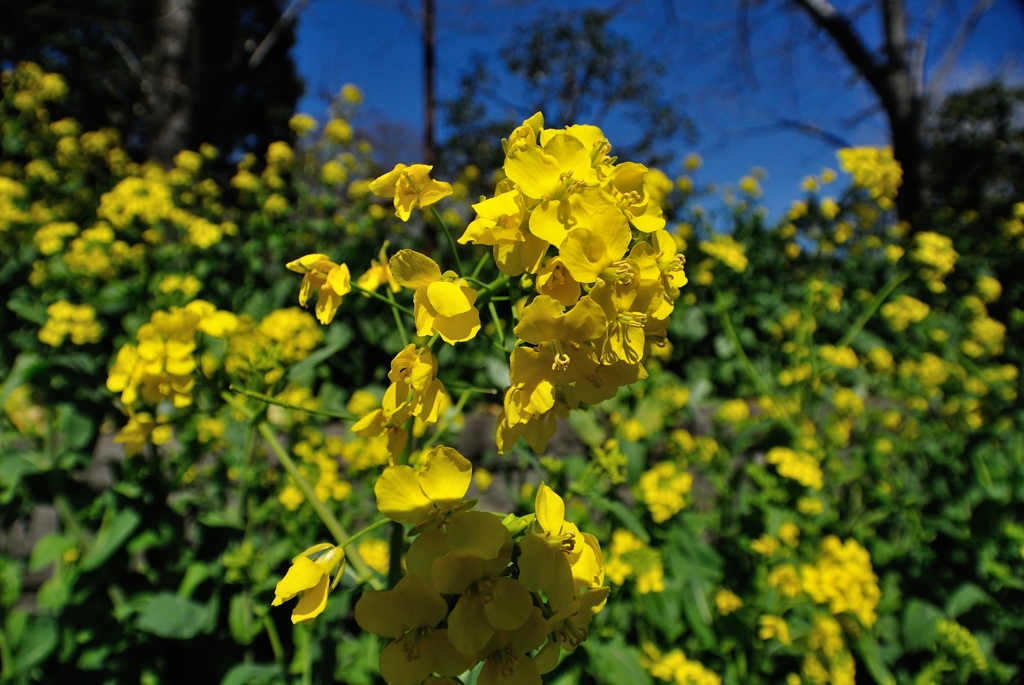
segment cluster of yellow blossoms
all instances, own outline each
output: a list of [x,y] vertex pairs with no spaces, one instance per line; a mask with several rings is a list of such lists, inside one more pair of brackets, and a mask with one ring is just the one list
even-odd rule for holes
[[851,175],[855,185],[866,189],[877,202],[880,208],[885,209],[891,208],[902,180],[902,171],[898,162],[894,159],[892,149],[888,147],[877,148],[867,147],[841,149],[837,154],[842,169]]
[[[557,664],[562,650],[572,651],[587,638],[590,623],[607,599],[601,550],[595,538],[564,519],[564,502],[542,482],[536,494],[536,515],[521,519],[472,510],[475,503],[464,499],[472,479],[472,465],[454,449],[436,446],[425,455],[418,469],[403,464],[386,467],[375,486],[378,510],[394,522],[412,526],[416,535],[406,557],[408,572],[390,591],[366,590],[355,606],[355,620],[366,631],[393,640],[382,651],[379,664],[382,676],[393,685],[418,685],[433,675],[456,676],[483,662],[478,683],[533,683]],[[299,595],[292,621],[311,620],[325,608],[333,571],[336,585],[344,565],[342,548],[325,544],[312,547],[298,557],[276,588],[275,605]]]
[[652,518],[657,523],[663,523],[671,518],[685,507],[685,496],[690,492],[693,481],[693,475],[674,461],[662,461],[640,476],[639,486],[643,501],[646,503]]
[[635,578],[637,593],[644,594],[663,592],[665,588],[663,566],[660,552],[646,544],[632,533],[621,528],[613,533],[608,556],[604,561],[605,574],[609,581],[617,585],[623,585],[628,577]]
[[[631,162],[617,163],[609,154],[611,146],[597,127],[577,125],[558,130],[545,129],[540,113],[526,120],[505,142],[505,179],[499,182],[494,196],[474,205],[477,216],[459,241],[491,245],[498,268],[508,276],[526,275],[538,294],[522,308],[514,333],[520,342],[511,355],[511,386],[506,394],[497,437],[499,451],[507,451],[522,435],[535,451],[543,451],[556,426],[556,419],[582,403],[593,404],[613,396],[618,388],[647,376],[641,362],[648,346],[664,340],[666,320],[686,279],[675,239],[664,230],[665,221],[646,167]],[[551,245],[558,253],[546,258]]]
[[921,232],[915,235],[915,249],[911,254],[911,258],[922,265],[919,274],[931,292],[941,293],[947,289],[943,281],[947,275],[952,272],[959,255],[953,248],[953,243],[951,238],[932,232]]
[[811,454],[786,447],[774,447],[766,454],[766,462],[776,465],[780,475],[794,480],[806,487],[819,490],[823,487],[823,472],[817,459]]
[[72,344],[81,345],[98,342],[102,335],[102,325],[95,320],[96,310],[89,304],[74,305],[65,300],[59,300],[47,307],[48,319],[38,333],[38,337],[41,342],[54,347],[60,346],[64,341],[66,337],[70,337]]
[[443,412],[451,403],[441,381],[436,378],[438,362],[428,346],[419,347],[409,344],[393,359],[388,377],[391,381],[380,407],[368,413],[352,426],[352,432],[361,437],[384,437],[392,461],[396,462],[407,444],[410,435],[405,423],[412,417],[423,426],[436,423]]
[[875,609],[881,597],[878,579],[873,570],[868,552],[852,538],[844,542],[834,536],[828,536],[821,542],[821,551],[817,564],[801,566],[800,571],[803,590],[817,603],[827,605],[832,614],[853,613],[863,626],[870,628],[876,620]]
[[904,331],[911,323],[919,323],[925,319],[930,312],[930,307],[923,302],[908,295],[899,295],[893,300],[883,305],[880,310],[883,317],[887,319],[894,331]]
[[698,661],[689,660],[682,650],[674,649],[663,655],[652,643],[646,643],[642,646],[644,651],[643,666],[652,676],[668,682],[673,682],[677,685],[721,685],[721,677],[712,671],[706,668]]

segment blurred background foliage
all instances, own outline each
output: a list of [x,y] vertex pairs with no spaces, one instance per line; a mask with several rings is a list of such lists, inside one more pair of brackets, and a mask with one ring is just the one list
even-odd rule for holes
[[[390,358],[402,347],[385,304],[353,293],[329,328],[294,307],[297,282],[282,265],[305,253],[324,252],[362,276],[387,240],[389,251],[438,243],[433,218],[404,225],[366,186],[383,169],[358,121],[362,95],[354,86],[337,95],[327,121],[291,116],[301,87],[290,59],[287,26],[257,73],[244,67],[283,9],[269,2],[192,3],[190,48],[175,67],[158,37],[169,30],[163,3],[4,3],[0,59],[6,67],[0,103],[0,329],[0,524],[0,682],[177,683],[377,682],[378,640],[355,627],[350,609],[360,591],[346,580],[316,624],[291,626],[285,611],[270,611],[271,590],[293,556],[324,532],[314,512],[253,432],[254,423],[221,396],[229,386],[275,397],[295,409],[257,403],[340,521],[353,531],[376,515],[370,490],[387,454],[377,439],[355,438],[335,415],[364,415],[379,405]],[[667,345],[650,349],[647,380],[565,423],[545,456],[520,447],[499,457],[490,438],[501,395],[478,394],[449,412],[439,433],[474,462],[482,508],[526,513],[541,479],[567,491],[568,517],[601,539],[612,597],[583,647],[546,678],[555,683],[1018,683],[1024,620],[1024,430],[1020,385],[1024,235],[1024,92],[997,83],[944,98],[923,120],[929,191],[918,221],[900,223],[884,174],[893,167],[874,150],[808,176],[785,217],[767,221],[758,169],[724,189],[701,182],[698,157],[684,159],[682,172],[651,172],[690,280],[671,319]],[[525,40],[503,53],[506,70],[529,85],[554,126],[594,121],[614,106],[636,112],[637,137],[627,155],[656,166],[667,140],[691,131],[684,115],[660,100],[635,48],[609,33],[606,16],[555,16],[555,30],[525,26]],[[107,385],[119,351],[148,322],[198,299],[247,317],[243,332],[224,340],[200,333],[189,403],[132,407]],[[451,134],[438,144],[438,163],[456,191],[440,210],[457,232],[473,218],[471,203],[499,180],[503,138],[518,121],[492,120],[476,100],[489,81],[478,63],[446,110]],[[484,336],[438,355],[446,383],[504,391],[508,352]],[[388,569],[386,540],[369,536],[358,552],[381,575]],[[172,67],[190,83],[188,98],[151,83]],[[190,117],[177,137],[165,127],[168,111]],[[149,77],[125,72],[133,58]],[[506,307],[524,292],[513,283]]]

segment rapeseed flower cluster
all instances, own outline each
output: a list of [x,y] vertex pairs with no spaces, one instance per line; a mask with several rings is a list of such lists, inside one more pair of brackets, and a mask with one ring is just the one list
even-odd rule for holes
[[59,347],[68,336],[74,345],[82,345],[98,342],[101,338],[103,330],[101,325],[96,319],[96,311],[91,305],[85,304],[75,305],[65,300],[59,300],[47,307],[47,320],[38,333],[38,339],[42,342],[53,347]]
[[925,319],[931,311],[928,305],[912,296],[901,294],[891,301],[883,305],[880,310],[883,317],[887,319],[894,331],[902,331],[907,329],[909,325],[919,323]]
[[608,556],[604,562],[605,575],[609,581],[617,585],[623,585],[627,578],[634,577],[638,594],[656,593],[664,591],[664,571],[660,553],[655,549],[647,545],[628,530],[620,529],[613,532]]
[[946,288],[944,280],[947,275],[952,272],[959,255],[953,248],[952,239],[934,232],[926,231],[915,234],[915,250],[911,254],[911,259],[922,265],[919,274],[930,291],[938,293],[944,292]]
[[643,643],[644,656],[642,662],[645,669],[653,676],[661,680],[679,685],[721,685],[722,680],[720,676],[703,666],[700,662],[688,659],[682,650],[674,649],[664,655],[652,643]]
[[766,461],[775,465],[780,475],[796,481],[802,485],[819,491],[823,486],[823,473],[819,461],[811,454],[786,447],[774,447],[766,454]]
[[876,608],[881,596],[878,579],[873,570],[869,554],[856,540],[850,539],[844,542],[834,536],[827,536],[821,543],[820,555],[816,564],[805,564],[800,567],[800,574],[803,590],[815,603],[827,605],[834,615],[852,613],[864,627],[870,628],[876,620]]
[[[589,624],[608,598],[601,551],[596,539],[564,520],[564,502],[542,482],[536,494],[536,514],[523,524],[515,524],[516,538],[500,516],[472,509],[474,502],[463,499],[473,477],[470,463],[453,448],[434,447],[423,458],[419,468],[395,464],[385,469],[375,485],[377,505],[383,515],[418,532],[406,556],[408,572],[390,591],[366,590],[355,606],[355,619],[365,631],[393,640],[380,654],[380,673],[391,685],[417,685],[432,675],[456,676],[483,662],[478,681],[487,685],[499,683],[534,683],[557,664],[561,650],[572,651],[587,638]],[[305,592],[292,615],[293,622],[311,619],[323,610],[329,590],[326,581],[331,568],[309,566],[310,551],[299,556],[278,586],[276,603]]]
[[845,148],[838,151],[837,155],[841,168],[852,176],[853,182],[856,186],[866,189],[882,210],[891,209],[899,187],[902,181],[902,171],[900,165],[894,158],[891,147],[874,148],[870,147],[859,147],[857,148]]
[[445,407],[451,404],[443,384],[437,377],[438,362],[429,347],[409,344],[393,359],[388,377],[391,382],[385,394],[380,407],[367,414],[352,426],[352,433],[362,437],[385,437],[392,464],[397,462],[409,439],[409,431],[405,425],[412,417],[426,425],[436,423]]
[[639,486],[641,495],[651,514],[652,519],[657,523],[662,523],[670,519],[685,507],[685,496],[690,492],[693,482],[693,475],[674,461],[665,461],[659,463],[640,476]]

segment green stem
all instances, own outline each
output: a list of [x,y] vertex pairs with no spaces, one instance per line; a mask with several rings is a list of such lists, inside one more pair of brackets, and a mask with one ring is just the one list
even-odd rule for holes
[[238,394],[256,399],[263,402],[296,411],[354,422],[360,420],[357,418],[348,414],[308,408],[281,401],[269,396],[255,392],[230,386],[230,390]]
[[432,204],[431,209],[433,215],[440,224],[449,244],[451,250],[456,264],[458,273],[462,276],[465,272],[457,248],[457,244],[452,235],[449,228],[435,206]]
[[[402,572],[401,560],[405,539],[404,525],[394,521],[391,532],[389,547],[388,589],[394,588],[400,579]],[[414,423],[414,418],[410,417],[403,426],[408,435],[406,443],[402,452],[399,456],[396,463],[400,465],[407,465],[412,451],[413,439],[412,430]]]
[[481,297],[483,301],[487,301],[492,293],[507,285],[511,279],[508,275],[503,274],[483,288],[477,291],[477,304],[481,304]]
[[351,535],[344,543],[338,546],[347,547],[364,536],[389,522],[390,519],[382,518]]
[[[774,393],[758,372],[745,352],[726,309],[721,306],[720,319],[727,335],[734,347],[746,374],[750,380],[762,394],[769,397],[777,409],[782,410],[783,406]],[[799,432],[797,428],[791,419],[787,418],[783,421],[795,435]]]
[[394,298],[394,294],[388,286],[385,291],[387,299],[392,305],[391,309],[403,347],[408,345],[408,335],[398,309],[396,307],[397,304]]
[[11,676],[11,652],[7,643],[4,632],[0,631],[0,683],[4,683],[8,681]]
[[503,328],[503,324],[499,317],[493,301],[488,301],[488,309],[491,315],[500,346],[504,351],[505,345],[505,337]]
[[275,660],[284,669],[284,651],[277,629],[269,615],[264,615],[263,619],[264,627],[267,633],[271,645]]
[[[350,537],[328,508],[317,497],[313,488],[306,479],[302,476],[293,460],[277,439],[270,425],[266,423],[260,423],[258,427],[259,432],[277,457],[285,470],[338,544],[345,545]],[[372,577],[372,572],[357,553],[353,552],[345,554],[352,567],[362,576]]]
[[247,497],[248,482],[253,458],[255,452],[256,442],[256,425],[250,425],[246,449],[244,456],[242,469],[239,475],[240,482],[239,487],[239,512],[240,516],[245,523],[247,534],[249,531],[250,520],[248,516]]
[[881,305],[900,284],[909,277],[910,272],[903,272],[894,275],[873,298],[866,309],[850,327],[837,344],[837,347],[843,347],[848,345],[852,340],[863,328],[872,317]]
[[470,386],[456,382],[454,383],[445,383],[446,388],[454,390],[467,390],[479,394],[498,395],[499,391],[493,388],[486,388],[475,386]]
[[259,432],[277,457],[285,470],[297,486],[335,540],[339,544],[344,543],[349,537],[341,525],[327,507],[319,499],[310,483],[301,475],[296,464],[277,439],[270,425],[266,423],[260,423],[258,427]]
[[486,251],[476,265],[471,275],[472,278],[477,278],[479,274],[482,270],[485,265],[490,261],[492,252]]
[[352,282],[350,287],[354,290],[379,300],[387,304],[393,308],[414,318],[414,314],[412,310],[404,306],[397,303],[392,299],[383,296],[373,291],[364,288]]

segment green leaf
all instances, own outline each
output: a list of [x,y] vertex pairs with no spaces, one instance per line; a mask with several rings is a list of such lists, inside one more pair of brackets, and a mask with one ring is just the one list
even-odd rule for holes
[[51,617],[36,617],[28,623],[20,635],[11,658],[10,671],[10,676],[17,676],[30,670],[43,662],[54,650],[58,644],[59,636],[58,626]]
[[937,634],[937,623],[945,617],[942,611],[937,607],[929,603],[916,599],[910,599],[906,606],[903,623],[903,641],[907,651],[920,651],[933,649]]
[[36,372],[45,367],[44,363],[37,354],[22,352],[15,360],[0,389],[0,406],[3,406],[10,394],[18,387],[29,380]]
[[336,665],[334,675],[335,679],[352,685],[372,685],[377,682],[378,665],[381,646],[379,641],[371,635],[363,633],[358,640],[347,636],[336,645]]
[[350,326],[341,322],[329,327],[326,335],[325,346],[291,368],[288,374],[288,380],[294,381],[306,374],[310,374],[322,363],[346,347],[354,337],[354,332]]
[[208,608],[189,599],[168,593],[162,593],[153,597],[141,608],[136,619],[136,627],[140,630],[162,637],[178,639],[191,639],[208,628],[212,617]]
[[283,680],[283,673],[277,664],[259,664],[252,663],[235,665],[225,676],[219,685],[268,685]]
[[591,502],[600,509],[615,516],[631,532],[639,538],[645,543],[650,543],[650,536],[637,516],[628,508],[620,502],[606,499],[606,498],[594,495]]
[[90,547],[82,557],[80,567],[86,571],[96,569],[109,559],[111,555],[115,553],[134,531],[140,523],[141,517],[135,510],[127,509],[119,512],[111,518],[106,518]]
[[255,618],[252,611],[251,601],[247,593],[243,591],[232,596],[229,605],[228,622],[231,633],[236,642],[242,645],[249,645],[262,630],[262,623]]
[[590,447],[600,447],[604,442],[607,436],[605,429],[598,420],[596,416],[596,412],[588,411],[576,411],[570,413],[568,420],[573,429],[582,442]]
[[956,618],[965,613],[975,606],[982,603],[987,603],[991,601],[991,597],[977,585],[970,583],[963,583],[950,595],[945,607],[945,613],[951,618]]
[[630,685],[654,685],[651,677],[641,665],[638,651],[634,648],[627,646],[620,638],[610,642],[586,641],[583,645],[589,659],[588,671],[598,683],[609,685],[620,685],[626,683]]
[[896,685],[896,680],[886,665],[879,646],[871,634],[863,634],[857,644],[857,650],[862,658],[869,674],[878,685]]
[[75,542],[69,538],[59,534],[50,534],[39,539],[33,547],[30,556],[29,567],[30,571],[39,571],[60,559],[66,550],[75,547]]

